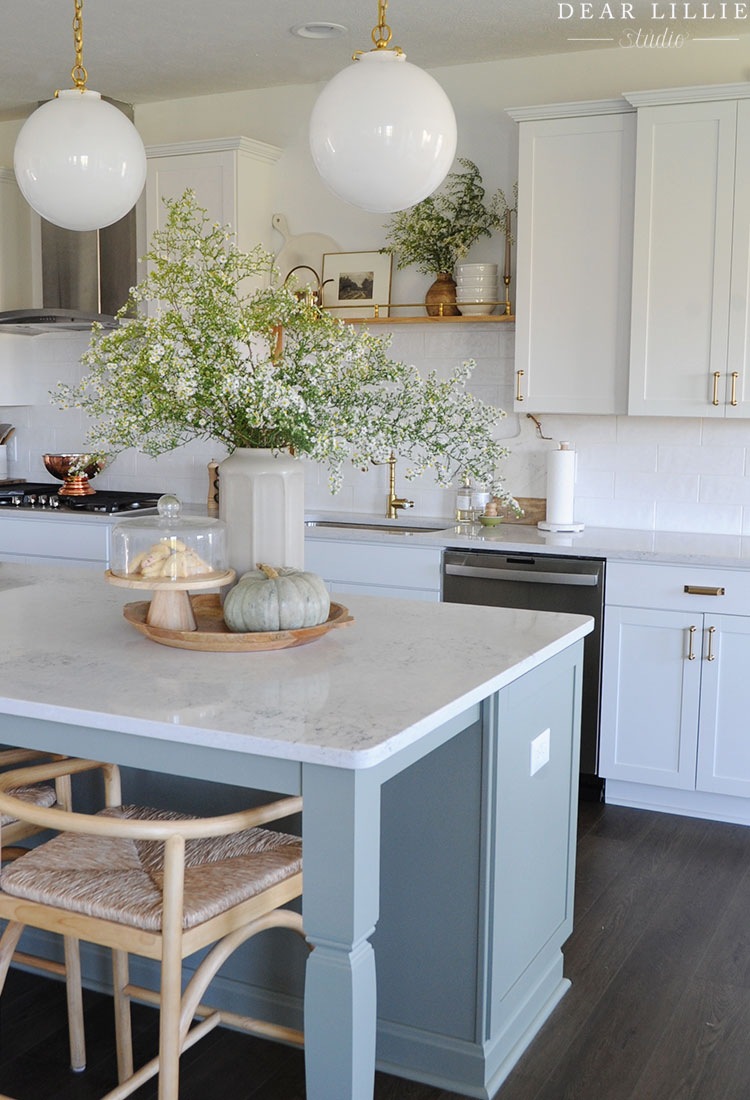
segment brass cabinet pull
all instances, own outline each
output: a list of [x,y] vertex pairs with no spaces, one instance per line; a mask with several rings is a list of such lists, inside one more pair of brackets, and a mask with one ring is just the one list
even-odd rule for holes
[[713,636],[716,630],[716,627],[712,626],[707,628],[708,638],[708,644],[707,661],[715,661],[715,656],[713,652]]
[[690,594],[708,596],[721,596],[725,595],[725,587],[715,587],[688,585],[684,585],[684,593]]
[[731,383],[731,399],[730,404],[733,406],[737,406],[737,384],[738,372],[734,371],[731,375],[732,382]]
[[516,400],[521,403],[524,399],[521,391],[521,380],[524,375],[524,370],[520,369],[516,371],[517,377],[517,385]]
[[696,626],[689,626],[689,647],[688,652],[687,659],[691,661],[695,660],[694,643],[694,639],[696,630]]
[[719,401],[718,390],[719,380],[721,376],[720,372],[713,372],[713,396],[712,403],[715,407],[719,405]]

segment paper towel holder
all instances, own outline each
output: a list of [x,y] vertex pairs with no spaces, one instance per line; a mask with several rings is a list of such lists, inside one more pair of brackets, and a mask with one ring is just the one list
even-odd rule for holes
[[[538,522],[537,526],[541,531],[560,533],[581,533],[584,529],[584,524],[580,522],[572,520],[563,522],[559,521],[555,522],[546,519]],[[570,446],[568,442],[562,441],[560,443],[559,450],[564,451],[570,450]],[[571,506],[573,502],[571,498]]]

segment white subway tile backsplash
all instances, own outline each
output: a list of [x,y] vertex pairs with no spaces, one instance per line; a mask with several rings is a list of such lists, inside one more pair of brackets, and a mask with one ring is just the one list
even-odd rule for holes
[[[701,427],[702,421],[696,418],[640,417],[618,416],[616,420],[617,424],[617,443],[647,444],[648,445],[656,441],[662,443],[701,445]],[[725,444],[730,441],[724,440]]]
[[[442,359],[449,358],[459,363],[469,359],[492,358],[500,358],[500,338],[495,325],[487,326],[473,325],[470,332],[465,331],[469,326],[457,324],[451,331],[446,331],[448,326],[436,326],[426,330],[424,352],[427,359]],[[504,350],[503,355],[509,354]]]
[[692,502],[697,502],[699,498],[699,476],[695,475],[619,472],[615,476],[615,497],[619,499],[650,500],[658,501],[665,500]]
[[698,500],[702,503],[740,505],[750,509],[750,476],[736,477],[709,475],[700,476],[700,491]]
[[707,419],[700,421],[702,430],[701,441],[703,447],[737,445],[750,447],[750,420],[728,418],[726,419]]
[[743,511],[741,506],[727,506],[663,501],[656,504],[655,524],[657,530],[710,533],[732,535],[740,535],[742,528]]
[[725,476],[741,476],[745,469],[745,451],[743,447],[715,445],[711,447],[658,444],[658,472],[664,473],[717,474]]
[[579,470],[576,477],[575,486],[575,495],[577,499],[585,497],[608,499],[615,496],[615,473],[610,471]]
[[580,451],[582,445],[590,443],[605,444],[614,444],[616,440],[616,418],[612,416],[557,415],[548,413],[535,415],[540,422],[545,436],[551,436],[554,441],[568,440],[575,449]]
[[575,519],[589,526],[621,528],[631,528],[650,531],[654,528],[655,504],[650,502],[634,502],[610,499],[580,498],[576,495],[574,507]]
[[577,446],[579,470],[607,470],[629,472],[655,472],[657,467],[657,446],[654,442],[649,445],[621,444],[585,444]]

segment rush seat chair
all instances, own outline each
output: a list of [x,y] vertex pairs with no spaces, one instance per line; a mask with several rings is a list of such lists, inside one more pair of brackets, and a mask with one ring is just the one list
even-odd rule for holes
[[[9,922],[0,941],[0,993],[19,939],[26,925],[112,948],[118,1085],[101,1100],[122,1100],[158,1073],[158,1100],[178,1100],[180,1053],[222,1021],[250,1032],[301,1044],[300,1032],[201,1005],[202,996],[216,972],[237,947],[267,927],[285,927],[303,936],[301,915],[281,907],[302,894],[302,848],[300,838],[262,827],[302,810],[301,797],[286,797],[253,809],[211,818],[190,818],[168,811],[122,805],[119,772],[115,765],[70,759],[47,765],[19,769],[0,775],[0,813],[39,828],[56,829],[56,835],[3,868],[0,880],[0,918]],[[67,809],[38,807],[17,797],[12,790],[37,780],[101,769],[105,780],[105,808],[97,814],[80,814]],[[130,1026],[130,997],[160,1005],[159,1055],[134,1072]],[[161,969],[160,993],[128,984],[128,953],[160,961]],[[211,947],[182,992],[182,960],[206,946]],[[80,988],[72,1001],[71,1034],[83,1034]]]

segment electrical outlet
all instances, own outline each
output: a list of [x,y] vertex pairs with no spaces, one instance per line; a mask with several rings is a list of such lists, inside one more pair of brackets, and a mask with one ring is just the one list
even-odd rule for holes
[[550,729],[547,728],[530,742],[530,776],[534,775],[544,766],[548,763],[550,756]]

